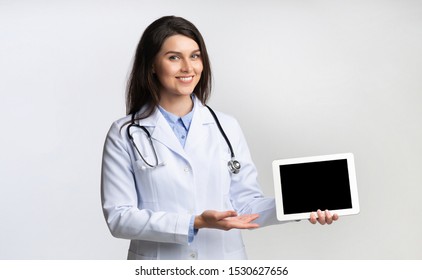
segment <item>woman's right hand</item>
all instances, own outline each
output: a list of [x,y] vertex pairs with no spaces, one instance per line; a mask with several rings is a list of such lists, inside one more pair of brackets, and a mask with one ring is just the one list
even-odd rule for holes
[[195,217],[194,226],[195,229],[206,228],[211,228],[223,230],[238,229],[252,229],[260,227],[257,223],[251,223],[260,216],[257,214],[237,215],[236,211],[223,211],[223,212],[212,210],[205,210],[202,214]]

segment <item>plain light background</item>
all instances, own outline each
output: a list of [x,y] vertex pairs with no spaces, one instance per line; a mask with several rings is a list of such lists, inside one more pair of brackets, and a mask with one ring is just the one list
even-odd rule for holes
[[343,218],[332,226],[315,226],[305,221],[243,232],[250,259],[422,259],[422,223],[421,218],[422,184],[422,2],[409,0],[393,1],[374,0],[336,1],[332,0],[248,1],[170,1],[30,1],[0,0],[0,236],[0,259],[126,259],[128,241],[113,238],[106,227],[100,204],[100,168],[103,143],[110,124],[125,114],[124,90],[135,48],[144,29],[155,19],[169,14],[185,17],[196,25],[204,36],[212,63],[214,86],[210,105],[236,117],[242,126],[260,175],[259,180],[266,195],[273,196],[271,162],[276,159],[348,152],[355,153],[361,214]]

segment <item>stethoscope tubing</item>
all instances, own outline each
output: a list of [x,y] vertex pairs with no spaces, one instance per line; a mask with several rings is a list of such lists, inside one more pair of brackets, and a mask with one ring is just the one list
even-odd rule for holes
[[232,159],[236,158],[235,157],[234,151],[232,147],[231,143],[228,138],[221,125],[218,118],[213,110],[207,105],[205,105],[209,110],[215,120],[218,127],[228,146],[230,150],[231,156]]
[[[138,154],[147,166],[153,168],[159,166],[157,153],[152,141],[152,138],[150,133],[145,127],[135,123],[135,114],[133,112],[131,122],[127,128],[127,133],[128,137],[132,143],[136,150]],[[130,127],[136,127],[142,129],[146,134],[149,142],[154,154],[155,160],[155,164],[152,164],[146,161],[146,160],[142,155],[135,142],[132,135],[130,133]],[[216,114],[208,105],[205,105],[209,110],[211,114],[216,122],[218,128],[229,148],[231,156],[231,159],[228,163],[228,167],[231,172],[235,174],[239,173],[241,167],[240,163],[236,160],[233,148],[223,128],[222,127]]]
[[[145,127],[135,123],[134,118],[135,114],[132,114],[132,120],[131,124],[127,127],[127,134],[132,143],[132,144],[135,148],[138,154],[147,166],[153,168],[157,167],[159,165],[158,161],[158,157],[155,148],[153,144],[151,135],[150,133]],[[130,128],[132,127],[136,127],[142,129],[146,134],[151,147],[153,151],[155,160],[155,164],[154,165],[150,163],[145,159],[135,143],[133,137],[130,133]]]

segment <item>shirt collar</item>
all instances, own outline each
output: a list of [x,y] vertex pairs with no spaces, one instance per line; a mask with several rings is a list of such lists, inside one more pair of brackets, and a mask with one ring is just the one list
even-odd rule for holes
[[158,108],[164,117],[171,126],[173,126],[180,122],[183,124],[186,130],[189,130],[190,126],[192,121],[193,115],[195,108],[194,101],[193,103],[193,107],[191,111],[189,113],[184,116],[180,117],[173,114],[167,111],[163,108],[160,106],[158,106]]

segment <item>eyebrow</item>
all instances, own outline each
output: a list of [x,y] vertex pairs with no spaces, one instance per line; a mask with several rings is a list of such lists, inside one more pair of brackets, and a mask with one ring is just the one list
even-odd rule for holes
[[[183,52],[173,51],[169,51],[167,52],[163,55],[174,54],[181,55],[182,53]],[[194,50],[190,53],[200,52],[200,49],[195,49],[197,50]]]

